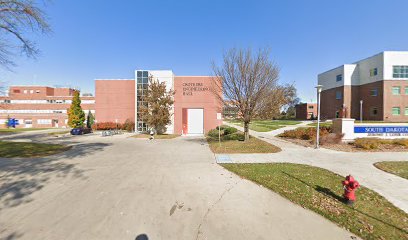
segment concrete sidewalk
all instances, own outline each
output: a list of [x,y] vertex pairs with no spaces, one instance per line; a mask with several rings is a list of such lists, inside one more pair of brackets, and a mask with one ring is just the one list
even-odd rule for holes
[[317,214],[291,202],[275,193],[250,181],[243,179],[214,163],[214,157],[203,138],[180,137],[170,140],[150,140],[133,138],[88,136],[66,139],[72,143],[74,138],[77,143],[72,150],[52,157],[37,159],[0,159],[0,239],[13,239],[48,240],[61,239],[70,240],[93,239],[103,240],[118,239],[133,239],[142,234],[146,234],[149,239],[265,239],[342,240],[351,238],[352,234]]
[[[373,163],[384,161],[408,161],[408,153],[404,152],[377,152],[373,153],[361,152],[341,152],[323,148],[317,149],[309,148],[297,145],[273,136],[276,132],[259,133],[261,132],[250,131],[251,135],[275,145],[282,149],[280,153],[266,154],[232,154],[228,155],[231,161],[235,163],[254,163],[285,162],[306,164],[323,168],[344,176],[351,174],[363,185],[379,193],[396,206],[408,213],[408,180],[385,172],[374,167]],[[225,124],[236,127],[243,132],[243,128],[226,123]]]

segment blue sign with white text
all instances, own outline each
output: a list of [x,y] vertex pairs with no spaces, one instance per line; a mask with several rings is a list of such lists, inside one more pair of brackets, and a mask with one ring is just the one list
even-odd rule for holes
[[386,127],[380,126],[360,126],[358,127],[354,127],[354,133],[366,133],[370,134],[371,133],[408,133],[408,126],[384,126]]

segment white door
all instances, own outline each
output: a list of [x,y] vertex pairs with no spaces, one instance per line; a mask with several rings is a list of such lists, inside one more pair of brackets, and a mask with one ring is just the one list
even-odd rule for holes
[[187,114],[187,121],[188,119],[187,128],[187,133],[190,134],[202,134],[204,133],[203,118],[204,118],[203,113],[203,109],[188,109]]
[[32,128],[32,120],[25,120],[24,124],[25,122],[25,128]]

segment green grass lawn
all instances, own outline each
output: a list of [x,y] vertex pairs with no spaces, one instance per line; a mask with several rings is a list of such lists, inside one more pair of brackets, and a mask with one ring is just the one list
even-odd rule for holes
[[[261,132],[266,132],[275,130],[283,127],[289,125],[293,125],[301,123],[299,121],[291,120],[255,120],[250,123],[250,124],[249,128],[254,131]],[[229,122],[232,123],[232,124],[243,127],[243,122],[238,120],[234,120]]]
[[70,149],[72,147],[58,144],[32,143],[28,142],[14,142],[0,141],[0,157],[5,158],[22,157],[20,158],[40,157],[47,156],[63,152]]
[[3,132],[24,132],[29,131],[46,130],[50,128],[3,128],[5,129],[0,129],[0,133]]
[[379,162],[374,164],[374,166],[381,170],[382,170],[389,173],[394,174],[403,178],[408,179],[408,161],[396,161],[394,162]]
[[282,151],[280,148],[274,145],[268,143],[259,139],[252,137],[246,142],[238,140],[222,140],[220,145],[218,138],[213,138],[207,137],[207,141],[212,152],[220,154],[221,153],[231,153],[229,154],[238,153],[274,153]]
[[[154,138],[157,139],[171,139],[181,136],[178,134],[161,134],[159,135],[155,135]],[[150,138],[150,135],[148,134],[138,134],[131,137],[138,138]]]
[[282,163],[275,164],[222,164],[222,166],[238,175],[262,185],[274,191],[293,202],[311,210],[323,216],[364,239],[378,239],[397,240],[408,239],[408,214],[393,205],[384,198],[372,190],[362,187],[357,190],[357,200],[352,207],[342,203],[342,198],[343,190],[341,182],[345,178],[329,171],[319,168],[306,165]]
[[[332,126],[332,122],[320,122],[320,126],[325,127],[331,127]],[[308,126],[310,126],[317,127],[317,123],[312,123],[308,124]]]

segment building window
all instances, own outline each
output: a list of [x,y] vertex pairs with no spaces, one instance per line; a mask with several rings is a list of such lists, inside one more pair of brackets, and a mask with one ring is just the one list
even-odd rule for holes
[[393,78],[408,78],[408,66],[393,66]]
[[336,91],[336,98],[337,100],[342,99],[342,92],[340,91]]
[[308,106],[309,109],[314,109],[314,106]]
[[378,69],[376,68],[372,68],[374,69],[370,69],[370,76],[372,77],[373,76],[377,76],[378,74]]
[[408,87],[405,87],[405,94],[408,95]]
[[370,92],[370,96],[378,96],[378,89],[371,89]]
[[336,82],[339,82],[343,80],[343,76],[344,75],[340,74],[336,76]]
[[40,93],[40,90],[36,90],[36,93]]
[[137,83],[137,89],[136,93],[137,97],[137,120],[136,118],[137,124],[137,131],[141,132],[145,132],[149,129],[147,125],[142,119],[140,110],[140,106],[147,106],[147,102],[143,101],[144,99],[145,94],[147,93],[149,80],[149,75],[148,71],[137,71],[137,80],[136,85]]
[[407,117],[408,113],[408,107],[405,107],[405,114]]
[[14,88],[13,93],[20,93],[20,90],[19,89],[15,89]]
[[392,110],[392,115],[400,115],[401,114],[400,109],[400,107],[393,107]]
[[401,93],[401,87],[399,86],[393,86],[392,89],[392,95],[400,95]]
[[30,94],[33,94],[34,92],[34,90],[30,90]]
[[38,119],[37,122],[37,124],[42,125],[51,124],[51,119]]
[[26,90],[24,90],[24,94],[27,94],[29,92]]
[[372,107],[370,110],[370,115],[373,116],[377,116],[378,112],[378,108],[376,107]]

